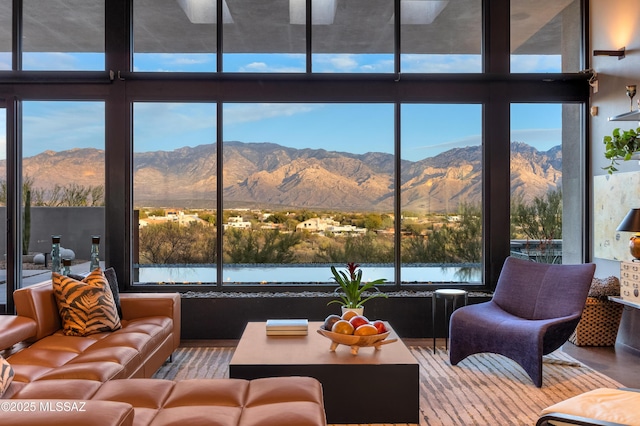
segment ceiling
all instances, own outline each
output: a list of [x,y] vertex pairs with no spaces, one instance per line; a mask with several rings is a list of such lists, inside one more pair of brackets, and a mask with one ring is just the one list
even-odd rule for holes
[[[24,50],[32,52],[104,52],[104,0],[95,1],[81,0],[24,0]],[[305,25],[289,24],[290,0],[225,0],[234,23],[224,24],[224,51],[232,53],[305,53]],[[336,0],[336,10],[332,25],[312,25],[313,53],[389,53],[393,51],[393,0]],[[134,0],[134,44],[136,53],[180,53],[215,52],[216,24],[191,23],[177,0]],[[401,26],[402,53],[463,54],[479,54],[481,46],[481,0],[450,0],[431,24]],[[518,54],[560,54],[563,27],[579,25],[579,16],[575,13],[561,14],[567,6],[574,5],[579,0],[511,0],[512,33],[511,37],[512,51]],[[0,0],[0,51],[11,51],[11,0]]]

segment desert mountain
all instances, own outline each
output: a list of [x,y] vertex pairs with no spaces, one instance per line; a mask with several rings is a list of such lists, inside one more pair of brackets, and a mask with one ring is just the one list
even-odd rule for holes
[[[294,149],[271,143],[224,142],[224,201],[226,207],[314,208],[373,211],[390,211],[393,207],[394,176],[394,156],[383,153],[356,154],[313,149]],[[216,189],[216,143],[167,151],[136,153],[134,157],[134,194],[136,206],[193,207],[215,207]],[[482,152],[480,146],[453,149],[416,162],[402,160],[402,208],[423,211],[453,211],[460,202],[481,203]],[[104,184],[104,152],[96,149],[74,149],[60,152],[47,151],[23,160],[24,173],[35,179],[34,186],[47,189],[72,182],[86,187]],[[559,146],[543,153],[524,143],[512,142],[511,181],[513,192],[529,200],[559,186],[561,182],[561,151]],[[0,173],[6,175],[5,161],[0,161]]]

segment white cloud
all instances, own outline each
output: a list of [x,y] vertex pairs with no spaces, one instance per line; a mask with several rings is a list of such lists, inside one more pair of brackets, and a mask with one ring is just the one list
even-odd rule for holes
[[[431,157],[452,149],[473,146],[479,146],[482,142],[482,135],[476,134],[457,139],[430,145],[424,145],[408,149],[403,149],[403,158],[412,160]],[[561,145],[561,129],[557,128],[552,128],[548,129],[524,129],[511,131],[510,141],[522,142],[527,144],[540,151],[546,151],[555,146]]]
[[257,72],[268,73],[266,72],[289,73],[303,72],[306,70],[300,67],[290,66],[277,66],[269,65],[264,62],[253,62],[243,66],[239,67],[239,72]]
[[480,55],[454,55],[434,54],[430,55],[422,54],[403,54],[401,57],[401,72],[406,73],[474,73],[481,72],[482,67]]
[[322,107],[318,105],[304,104],[266,103],[260,104],[226,104],[224,108],[224,121],[225,125],[231,125],[258,121],[281,116],[288,117],[299,114],[307,113]]
[[73,54],[60,52],[25,52],[23,56],[23,68],[29,70],[49,70],[53,71],[60,70],[74,70],[79,69],[77,65],[78,61],[77,57]]
[[561,72],[561,55],[511,55],[511,72],[517,73],[534,72]]

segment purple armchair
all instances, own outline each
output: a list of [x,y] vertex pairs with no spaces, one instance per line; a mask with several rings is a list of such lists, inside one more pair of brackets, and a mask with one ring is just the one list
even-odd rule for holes
[[487,352],[500,354],[513,360],[522,366],[537,387],[542,387],[542,356],[550,353],[559,348],[569,337],[579,322],[595,270],[594,264],[561,265],[538,263],[508,257],[503,266],[492,300],[482,303],[462,307],[453,312],[450,323],[450,361],[453,366],[472,354]]

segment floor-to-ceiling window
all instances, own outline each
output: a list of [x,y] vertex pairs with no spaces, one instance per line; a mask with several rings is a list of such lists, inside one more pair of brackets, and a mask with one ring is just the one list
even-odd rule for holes
[[[24,0],[19,28],[23,43],[11,43],[11,1],[0,1],[0,47],[0,84],[0,97],[14,97],[25,107],[8,110],[7,122],[21,123],[19,159],[21,180],[6,191],[23,191],[23,183],[35,185],[30,195],[33,216],[42,190],[52,200],[67,186],[102,187],[109,216],[103,232],[78,221],[84,236],[104,232],[104,262],[116,269],[123,284],[185,284],[183,288],[228,288],[234,283],[269,289],[265,284],[330,285],[329,265],[352,260],[366,265],[365,275],[388,278],[389,287],[465,284],[473,288],[491,287],[500,264],[524,231],[508,219],[522,183],[509,172],[516,162],[515,145],[520,130],[561,129],[563,173],[579,174],[583,135],[581,116],[589,94],[582,68],[582,0],[528,2],[516,0],[430,1],[312,0],[308,11],[305,1],[220,0],[214,7],[189,0],[52,0],[40,9],[38,1]],[[47,179],[33,182],[32,157],[68,155],[63,165],[37,171]],[[569,200],[564,181],[563,215],[580,213],[585,192],[572,183]],[[31,236],[30,249],[49,244],[58,222],[45,223],[45,237]],[[581,236],[563,231],[563,259]],[[103,151],[104,158],[90,176],[91,150]],[[524,188],[535,188],[540,177],[533,173]],[[567,78],[546,79],[548,72],[567,73]],[[551,115],[537,111],[533,106],[552,110]],[[534,190],[525,189],[522,205]],[[255,275],[238,274],[257,267]],[[83,241],[75,254],[83,257]],[[546,147],[530,145],[542,153]]]
[[483,254],[482,233],[482,216],[483,206],[482,183],[483,170],[482,159],[482,105],[422,104],[403,104],[401,118],[401,154],[402,262],[401,275],[403,283],[481,282],[482,277],[481,270]]
[[22,184],[23,193],[22,197],[23,275],[30,283],[49,279],[52,257],[44,257],[51,252],[52,236],[60,237],[61,261],[68,259],[74,272],[80,274],[89,272],[92,236],[101,237],[104,250],[105,165],[104,154],[104,141],[105,127],[103,102],[75,101],[25,101],[23,105]]
[[133,256],[135,282],[216,283],[216,182],[217,178],[216,141],[216,105],[209,103],[153,103],[139,102],[134,105],[133,185],[134,189]]
[[329,283],[331,275],[328,264],[343,267],[348,261],[363,265],[364,280],[382,278],[394,281],[394,106],[390,104],[363,104],[289,103],[255,104],[224,104],[224,144],[223,275],[225,284],[260,283]]

